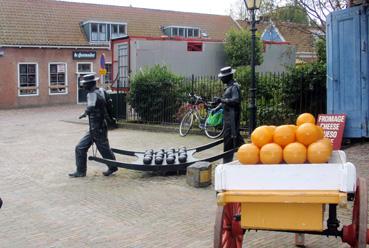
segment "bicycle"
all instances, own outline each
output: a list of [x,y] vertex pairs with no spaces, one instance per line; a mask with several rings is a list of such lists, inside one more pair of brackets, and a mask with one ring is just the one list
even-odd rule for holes
[[[189,110],[183,117],[181,121],[179,131],[181,136],[183,137],[187,135],[193,126],[194,117],[199,124],[200,130],[204,131],[207,137],[214,139],[221,137],[224,131],[224,124],[222,119],[220,124],[212,125],[208,118],[212,115],[208,115],[214,104],[214,102],[205,102],[201,97],[194,94],[189,94],[191,100],[188,106]],[[201,112],[200,106],[202,103],[205,107],[205,117]]]

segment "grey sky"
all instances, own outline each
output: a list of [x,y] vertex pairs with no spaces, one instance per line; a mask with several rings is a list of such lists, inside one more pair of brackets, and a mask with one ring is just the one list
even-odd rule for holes
[[189,12],[204,13],[224,15],[229,15],[231,6],[238,0],[67,0],[69,1],[78,2],[93,3],[100,4],[117,5],[137,7],[145,8],[158,9],[180,11]]

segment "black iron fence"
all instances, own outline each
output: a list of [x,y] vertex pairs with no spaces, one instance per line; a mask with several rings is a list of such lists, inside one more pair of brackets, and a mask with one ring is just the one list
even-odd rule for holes
[[[277,125],[285,123],[294,123],[297,115],[305,112],[309,112],[315,115],[326,112],[326,93],[325,80],[316,80],[310,81],[306,74],[294,75],[286,73],[259,73],[257,76],[257,125],[267,124],[272,125]],[[191,93],[201,96],[207,101],[211,101],[216,96],[222,96],[224,87],[221,81],[215,76],[193,76],[190,78],[185,78],[174,86],[169,84],[159,92],[152,92],[149,88],[139,96],[135,96],[141,104],[139,110],[133,109],[128,101],[127,108],[127,121],[154,124],[168,125],[169,124],[178,124],[186,111],[186,105],[189,100],[188,94]],[[242,110],[241,123],[243,127],[247,128],[248,124],[248,116],[249,94],[250,79],[248,73],[243,74],[241,73],[237,75],[237,81],[241,84],[242,104]]]

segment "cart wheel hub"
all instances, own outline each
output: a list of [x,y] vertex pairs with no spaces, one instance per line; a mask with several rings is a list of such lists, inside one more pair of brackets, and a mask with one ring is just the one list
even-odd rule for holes
[[238,237],[239,235],[243,235],[243,231],[240,224],[240,221],[234,220],[232,220],[232,236],[234,237]]
[[368,204],[367,206],[368,198],[368,192],[366,183],[365,179],[359,177],[357,180],[356,187],[355,197],[354,201],[352,217],[352,224],[343,227],[342,232],[342,241],[349,244],[351,247],[360,248],[366,247],[366,244],[369,244],[369,231],[367,228],[367,220]]
[[356,245],[357,241],[357,235],[358,235],[357,231],[355,227],[355,225],[351,224],[352,225],[344,226],[342,230],[343,231],[342,240],[343,242],[347,243],[352,247],[354,247]]

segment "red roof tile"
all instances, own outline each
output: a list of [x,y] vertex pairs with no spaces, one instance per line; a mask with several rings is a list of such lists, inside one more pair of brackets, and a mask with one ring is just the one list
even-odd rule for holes
[[149,9],[117,6],[79,3],[49,0],[0,0],[0,45],[44,45],[67,46],[90,46],[80,25],[83,21],[89,21],[120,22],[127,23],[128,35],[133,36],[147,36],[156,37],[164,35],[159,27],[172,25],[198,27],[207,33],[210,39],[214,39],[223,40],[226,32],[231,28],[237,28],[236,24],[229,16],[213,15]]

